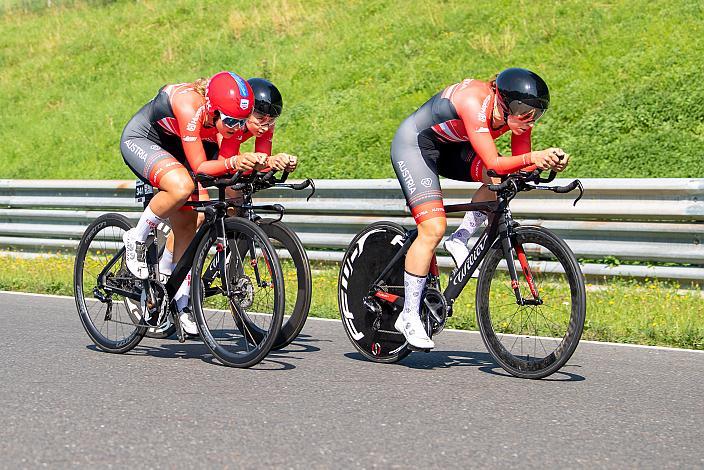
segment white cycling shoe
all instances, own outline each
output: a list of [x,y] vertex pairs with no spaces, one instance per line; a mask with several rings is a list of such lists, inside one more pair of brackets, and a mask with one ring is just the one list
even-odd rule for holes
[[198,331],[197,326],[192,317],[192,313],[188,307],[186,307],[179,313],[179,320],[183,329],[187,334],[194,335],[198,335]]
[[143,280],[148,278],[148,269],[146,261],[146,243],[138,240],[136,236],[136,229],[132,228],[123,234],[123,241],[125,245],[125,258],[127,267],[132,274],[139,279]]
[[445,249],[451,256],[457,267],[463,264],[469,255],[469,249],[464,243],[459,240],[448,237],[445,241],[443,245]]
[[433,341],[428,337],[418,314],[405,316],[403,311],[399,316],[394,325],[395,329],[403,334],[409,344],[414,347],[420,349],[431,349],[435,346]]

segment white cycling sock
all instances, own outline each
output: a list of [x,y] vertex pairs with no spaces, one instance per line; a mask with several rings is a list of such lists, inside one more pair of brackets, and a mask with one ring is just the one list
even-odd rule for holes
[[138,241],[142,242],[146,241],[147,238],[151,229],[155,228],[165,220],[158,216],[151,210],[150,206],[147,206],[142,214],[136,227],[135,231]]
[[173,262],[173,254],[166,246],[159,262],[159,273],[169,276],[173,273],[173,270],[177,264]]
[[456,231],[450,235],[450,239],[459,241],[466,245],[471,237],[477,229],[480,226],[487,220],[487,216],[483,212],[477,211],[468,211],[465,215],[460,225]]
[[418,276],[404,271],[404,306],[402,314],[406,319],[410,315],[419,315],[419,311],[422,293],[426,283],[426,276]]
[[189,272],[183,282],[174,296],[174,299],[176,303],[177,309],[180,312],[188,305],[189,301],[191,280],[191,275]]

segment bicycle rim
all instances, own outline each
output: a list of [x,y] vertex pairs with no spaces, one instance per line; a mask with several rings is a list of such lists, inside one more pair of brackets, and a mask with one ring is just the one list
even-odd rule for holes
[[477,286],[477,318],[482,338],[493,357],[504,369],[516,376],[526,378],[541,378],[552,374],[565,364],[572,355],[581,337],[586,309],[586,297],[582,273],[574,256],[566,244],[553,234],[539,227],[518,227],[512,239],[512,250],[513,262],[518,274],[518,285],[523,299],[538,300],[538,305],[518,305],[501,248],[492,250],[484,261]]
[[[123,246],[122,236],[132,225],[124,216],[117,214],[107,214],[98,218],[86,230],[79,245],[74,268],[74,295],[79,316],[86,331],[97,346],[106,351],[116,353],[124,353],[137,345],[146,332],[143,318],[131,312],[124,296],[108,292],[109,288],[117,288],[135,292],[141,292],[141,283],[128,272],[123,256],[116,256]],[[100,282],[99,275],[109,264],[104,283]]]
[[[268,239],[257,226],[243,219],[227,219],[226,223],[227,243],[223,243],[216,238],[213,231],[203,239],[198,249],[192,275],[193,281],[192,291],[194,311],[200,332],[206,344],[216,358],[228,366],[239,367],[249,367],[261,361],[270,350],[280,330],[283,315],[285,291],[278,259]],[[212,266],[220,266],[220,257],[225,257],[225,272],[229,273],[233,296],[228,299],[219,268],[213,271]]]

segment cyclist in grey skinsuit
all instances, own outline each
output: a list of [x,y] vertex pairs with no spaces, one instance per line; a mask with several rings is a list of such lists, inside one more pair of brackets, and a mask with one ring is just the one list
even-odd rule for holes
[[[439,175],[453,179],[473,182],[469,170],[476,155],[470,143],[445,141],[433,130],[433,126],[457,118],[457,114],[449,99],[444,99],[439,92],[424,104],[401,124],[394,137],[391,147],[391,158],[393,167],[399,180],[406,199],[411,210],[427,202],[434,201],[442,201],[442,194],[439,179]],[[440,204],[429,209],[445,214]],[[427,215],[413,212],[417,221]]]
[[[492,182],[485,172],[492,169],[501,175],[522,170],[553,168],[560,172],[567,166],[567,158],[560,163],[557,155],[564,155],[560,148],[531,152],[531,131],[535,121],[544,113],[549,102],[547,87],[540,77],[525,69],[507,69],[489,82],[468,79],[450,86],[431,98],[401,124],[394,137],[391,147],[391,160],[405,197],[418,228],[418,236],[409,249],[404,262],[404,307],[395,324],[396,328],[412,346],[425,349],[434,348],[434,343],[427,335],[419,317],[420,301],[435,248],[443,237],[447,226],[439,175],[462,181]],[[480,212],[468,212],[459,228],[446,242],[445,246],[458,265],[466,258],[468,252],[467,243],[471,234],[487,217]],[[499,81],[507,77],[517,78],[524,87],[517,92],[522,98],[503,100],[504,89],[498,86]],[[511,156],[499,157],[494,140],[506,132],[511,132]],[[488,201],[496,198],[484,185],[473,196],[473,202]]]

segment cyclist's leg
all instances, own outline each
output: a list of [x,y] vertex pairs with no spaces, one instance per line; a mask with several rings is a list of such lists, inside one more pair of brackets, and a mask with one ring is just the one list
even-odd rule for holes
[[431,348],[435,345],[428,337],[420,320],[420,307],[421,297],[435,248],[444,234],[446,223],[442,194],[436,169],[436,163],[439,153],[434,143],[427,135],[417,132],[411,117],[402,123],[393,140],[391,150],[392,163],[404,193],[405,198],[418,227],[418,236],[409,249],[405,261],[404,286],[404,308],[395,325],[398,330],[402,332],[411,345],[422,348]]
[[[438,162],[438,173],[443,176],[457,180],[472,182],[473,181],[491,182],[486,173],[486,169],[481,160],[475,153],[470,143],[458,143],[443,146],[442,157]],[[469,253],[469,240],[479,227],[486,221],[487,217],[482,211],[468,211],[459,226],[444,242],[444,248],[449,252],[457,266],[464,262]],[[495,194],[487,189],[486,183],[473,194],[472,202],[481,202],[495,200]]]
[[[164,251],[160,260],[159,268],[159,272],[170,276],[180,256],[177,259],[174,254],[174,233],[172,230],[167,237]],[[216,143],[208,141],[203,141],[203,145],[206,155],[209,160],[217,159],[219,147]],[[199,201],[209,200],[208,192],[199,183],[197,186],[198,192],[191,195],[189,201]],[[197,217],[196,229],[202,224],[205,218],[204,213],[199,213]],[[178,149],[174,153],[180,158],[185,161],[185,155],[182,149]],[[191,210],[187,207],[182,207],[183,210]],[[188,245],[187,243],[183,248],[184,251]]]
[[187,171],[183,165],[157,143],[149,139],[132,135],[128,132],[130,125],[129,123],[121,139],[121,151],[125,162],[139,178],[160,190],[151,200],[141,216],[137,226],[125,233],[126,256],[128,268],[137,277],[143,279],[147,278],[147,269],[144,255],[146,248],[144,244],[151,229],[157,226],[182,205],[192,191],[193,184]]
[[[167,237],[164,252],[160,260],[159,269],[160,273],[170,275],[175,267],[181,255],[176,258],[174,251],[174,233],[172,229]],[[199,184],[197,185],[198,191],[193,193],[189,199],[189,201],[205,201],[210,199],[207,191]],[[197,219],[194,231],[202,224],[205,218],[204,213],[197,213]],[[192,212],[190,207],[182,206],[177,213],[184,212]],[[190,242],[190,239],[186,244],[181,246],[180,253],[182,254],[185,250]]]

